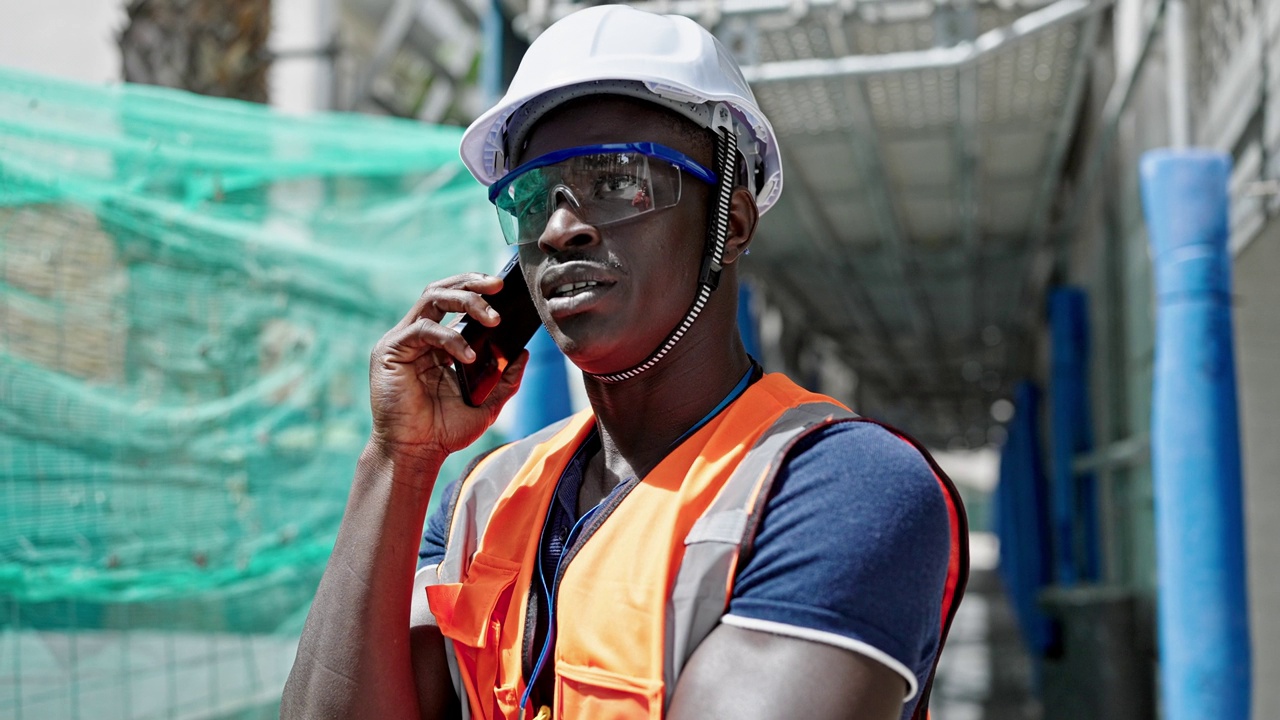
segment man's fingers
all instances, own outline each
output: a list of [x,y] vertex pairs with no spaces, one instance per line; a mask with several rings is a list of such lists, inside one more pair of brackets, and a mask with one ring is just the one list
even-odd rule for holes
[[441,350],[463,363],[469,363],[475,360],[475,354],[458,331],[450,327],[443,326],[427,318],[421,318],[406,327],[395,329],[384,338],[384,342],[379,347],[379,353],[392,362],[410,364],[434,350]]
[[436,287],[469,290],[486,294],[491,294],[502,287],[502,279],[497,276],[476,272],[469,272],[443,279],[431,284]]
[[431,307],[437,311],[442,311],[439,316],[451,312],[462,313],[490,327],[497,325],[501,319],[498,314],[481,294],[464,290],[439,290],[431,300]]
[[487,325],[497,324],[496,314],[491,320],[484,311],[488,306],[480,295],[496,293],[502,286],[501,278],[480,273],[465,273],[432,283],[425,288],[418,300],[396,327],[406,327],[424,317],[438,323],[448,312],[471,313],[471,308],[477,310],[473,316]]

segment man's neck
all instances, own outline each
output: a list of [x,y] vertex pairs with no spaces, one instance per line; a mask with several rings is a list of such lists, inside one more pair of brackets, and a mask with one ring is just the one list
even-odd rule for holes
[[604,474],[589,480],[599,482],[605,491],[630,476],[643,477],[666,456],[679,438],[713,410],[734,388],[752,365],[738,337],[735,333],[731,339],[689,336],[685,338],[677,349],[651,370],[629,381],[613,384],[587,379],[586,389],[601,438],[603,461],[591,464]]

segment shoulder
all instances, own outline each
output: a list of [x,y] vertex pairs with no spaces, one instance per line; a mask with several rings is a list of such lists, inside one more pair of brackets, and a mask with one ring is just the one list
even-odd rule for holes
[[874,507],[884,509],[895,508],[923,519],[945,519],[947,510],[942,488],[928,461],[912,444],[875,423],[852,421],[829,425],[809,434],[793,447],[783,461],[773,488],[770,511],[791,503],[817,505],[828,499],[845,512]]
[[[459,474],[445,485],[437,484],[427,516],[419,552],[418,568],[440,562],[444,557],[454,513],[461,512],[474,515],[481,507],[490,509],[534,450],[572,422],[576,416],[570,416],[519,440],[489,446],[473,455]],[[474,525],[475,518],[471,516],[469,525]]]
[[940,629],[940,610],[950,554],[950,519],[943,490],[928,461],[911,444],[882,427],[868,422],[842,422],[817,430],[797,443],[785,458],[771,489],[751,552],[737,575],[726,622],[816,640],[865,654],[899,671],[913,688],[924,679],[932,665]]
[[438,482],[433,492],[423,529],[423,534],[419,550],[418,568],[436,564],[443,560],[446,550],[450,521],[457,507],[464,484],[482,462],[493,455],[511,446],[507,444],[489,448],[479,452],[468,461],[463,470],[447,483]]
[[927,533],[942,542],[950,542],[947,506],[942,487],[930,464],[915,446],[879,425],[865,421],[844,421],[816,430],[796,444],[786,456],[774,481],[765,516],[774,515],[774,522],[798,514],[836,515],[837,524],[864,533],[884,534]]
[[846,565],[911,560],[937,566],[945,570],[950,548],[949,514],[942,486],[927,460],[912,444],[873,422],[840,422],[817,430],[798,442],[785,457],[770,492],[756,539],[756,553],[813,550],[844,542],[837,561]]

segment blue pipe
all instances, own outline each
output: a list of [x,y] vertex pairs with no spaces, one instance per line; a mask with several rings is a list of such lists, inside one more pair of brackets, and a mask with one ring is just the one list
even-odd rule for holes
[[1154,263],[1157,298],[1155,363],[1151,446],[1155,496],[1162,702],[1167,719],[1250,718],[1250,642],[1248,626],[1242,502],[1242,478],[1231,315],[1231,261],[1228,250],[1228,185],[1231,169],[1229,156],[1197,150],[1147,152],[1141,159],[1141,188]]

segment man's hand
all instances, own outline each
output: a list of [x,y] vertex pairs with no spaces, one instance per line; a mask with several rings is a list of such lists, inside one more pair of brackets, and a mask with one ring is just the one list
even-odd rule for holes
[[379,341],[372,354],[370,375],[373,434],[360,460],[335,545],[300,639],[298,655],[284,691],[280,715],[285,718],[445,718],[457,701],[449,680],[442,636],[436,628],[422,624],[410,630],[412,588],[424,514],[444,457],[476,440],[495,420],[501,407],[516,392],[527,354],[510,364],[482,408],[465,405],[450,365],[454,359],[470,362],[475,356],[455,329],[439,324],[448,312],[463,313],[491,328],[501,321],[480,294],[496,292],[503,285],[500,278],[473,273],[449,278],[428,286],[410,312]]
[[490,328],[500,323],[500,318],[481,295],[496,293],[502,286],[502,279],[476,272],[451,277],[429,285],[409,313],[378,342],[371,355],[370,378],[373,431],[371,442],[393,456],[438,460],[474,442],[495,421],[501,408],[519,387],[527,352],[507,367],[497,387],[478,409],[465,404],[451,365],[455,359],[467,364],[476,356],[456,329],[439,323],[450,312],[462,313]]

